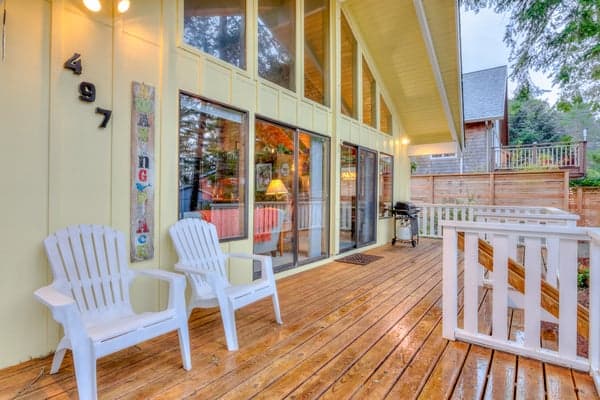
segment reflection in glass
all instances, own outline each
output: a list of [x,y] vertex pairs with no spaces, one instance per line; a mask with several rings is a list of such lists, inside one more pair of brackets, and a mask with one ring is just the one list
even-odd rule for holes
[[183,39],[186,44],[193,46],[202,51],[242,69],[246,69],[245,23],[246,17],[245,0],[222,0],[218,1],[184,0],[184,24]]
[[329,183],[328,179],[329,159],[329,142],[325,138],[307,133],[301,131],[298,142],[298,178],[297,217],[298,261],[302,262],[326,256],[328,252],[329,236]]
[[247,131],[247,114],[181,93],[180,98],[179,145],[179,218],[190,217],[199,217],[215,224],[220,239],[240,238],[246,236],[245,213],[245,182],[246,174],[245,147]]
[[355,88],[356,76],[356,64],[357,44],[350,27],[344,15],[342,13],[341,22],[341,98],[342,96],[341,112],[349,117],[356,118],[356,109],[355,104],[356,92]]
[[363,56],[362,67],[362,71],[363,79],[362,77],[363,101],[363,123],[376,128],[375,104],[376,94],[376,89],[375,80]]
[[282,266],[294,264],[294,242],[292,233],[294,217],[293,200],[295,196],[294,187],[294,130],[268,122],[257,119],[255,125],[256,132],[255,151],[255,185],[254,234],[253,241],[255,254],[267,254],[273,256],[273,265],[276,271],[280,271]]
[[392,116],[382,96],[380,98],[380,131],[392,135]]
[[329,0],[304,0],[304,96],[314,101],[327,106],[329,105],[329,21],[330,16],[329,11]]
[[344,251],[356,247],[355,227],[356,217],[356,204],[357,160],[357,148],[352,146],[342,145],[341,150],[341,160],[340,213],[340,251]]
[[376,238],[377,206],[377,155],[375,152],[360,148],[358,154],[358,159],[357,204],[357,246],[365,245],[374,242]]
[[295,76],[294,72],[295,64],[295,0],[258,0],[258,68],[259,76],[290,90],[295,91]]
[[393,195],[393,157],[384,153],[380,153],[379,164],[379,186],[380,190],[379,201],[379,217],[387,217],[391,216],[392,201]]

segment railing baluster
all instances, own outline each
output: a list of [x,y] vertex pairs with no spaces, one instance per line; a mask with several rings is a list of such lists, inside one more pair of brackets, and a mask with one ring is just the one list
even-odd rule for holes
[[478,293],[479,289],[478,280],[479,265],[478,260],[478,233],[466,232],[465,237],[464,268],[464,330],[472,334],[478,333]]
[[507,328],[507,314],[508,282],[508,237],[504,235],[494,235],[492,238],[492,243],[494,247],[494,255],[493,259],[494,271],[490,273],[493,284],[493,314],[492,318],[493,326],[492,334],[495,339],[504,341],[508,339]]
[[540,308],[541,300],[540,284],[541,274],[541,241],[539,238],[525,237],[525,266],[526,270],[525,283],[525,345],[530,348],[536,350],[540,348],[540,322],[541,312]]
[[559,326],[559,356],[569,359],[574,359],[576,355],[576,349],[577,341],[573,339],[577,338],[577,241],[568,239],[561,239],[559,247],[559,275],[560,279]]
[[457,326],[458,308],[457,310],[458,296],[458,260],[457,237],[457,232],[455,228],[448,227],[443,230],[443,257],[442,261],[443,267],[443,313],[442,317],[443,327],[442,325],[444,339],[455,340],[455,333]]
[[558,269],[559,258],[559,246],[560,242],[558,237],[550,237],[546,239],[547,260],[546,281],[557,288]]

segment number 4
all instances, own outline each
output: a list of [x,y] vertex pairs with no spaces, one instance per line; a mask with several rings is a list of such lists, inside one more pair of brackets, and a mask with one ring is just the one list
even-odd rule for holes
[[65,62],[64,67],[66,69],[72,70],[74,74],[79,75],[81,75],[82,71],[82,63],[80,57],[81,55],[78,53],[74,53],[72,57],[71,57]]

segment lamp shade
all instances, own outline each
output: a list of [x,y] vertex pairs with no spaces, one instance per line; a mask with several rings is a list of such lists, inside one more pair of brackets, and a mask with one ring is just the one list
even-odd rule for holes
[[286,194],[287,195],[289,193],[285,185],[282,181],[281,179],[277,178],[271,180],[267,188],[266,193],[268,195],[282,195]]

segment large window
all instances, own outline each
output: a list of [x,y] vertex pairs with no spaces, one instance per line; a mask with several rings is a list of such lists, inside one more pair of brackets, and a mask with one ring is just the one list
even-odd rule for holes
[[391,155],[380,153],[379,162],[379,217],[387,217],[391,216],[391,212],[393,195],[393,158]]
[[246,55],[245,37],[246,15],[245,0],[222,0],[216,1],[184,0],[184,26],[183,39],[185,43],[242,69],[246,68]]
[[329,73],[330,69],[329,56],[329,0],[305,0],[304,5],[304,96],[314,101],[327,106],[329,105]]
[[245,206],[246,202],[246,155],[247,129],[247,114],[243,112],[212,103],[196,97],[180,93],[179,160],[179,218],[192,217],[202,218],[215,224],[220,239],[242,238],[246,236]]
[[356,118],[356,91],[355,87],[356,77],[356,66],[357,44],[350,27],[344,15],[342,13],[341,22],[341,95],[342,101],[341,108],[341,112],[349,117]]
[[362,69],[362,84],[363,118],[363,123],[376,128],[376,107],[375,103],[376,97],[376,89],[375,80],[363,56]]
[[392,134],[392,116],[382,96],[380,98],[380,131],[381,131],[390,135]]
[[258,68],[259,76],[290,90],[295,91],[295,48],[296,36],[295,13],[295,0],[258,0]]

